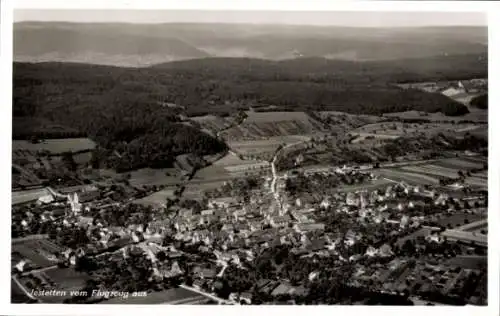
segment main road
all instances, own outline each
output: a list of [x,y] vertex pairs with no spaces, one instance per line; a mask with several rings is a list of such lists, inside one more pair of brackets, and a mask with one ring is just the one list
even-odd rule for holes
[[189,286],[185,284],[182,284],[178,286],[180,287],[190,291],[197,293],[211,299],[215,301],[219,304],[228,305],[237,305],[236,303],[231,301],[220,298],[212,294],[196,288]]

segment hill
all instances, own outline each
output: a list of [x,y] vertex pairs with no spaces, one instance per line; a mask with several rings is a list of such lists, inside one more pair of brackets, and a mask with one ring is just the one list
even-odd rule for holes
[[478,96],[472,99],[470,103],[471,106],[474,107],[481,109],[488,109],[488,95],[487,93]]
[[439,27],[417,28],[356,28],[324,26],[284,25],[210,24],[182,23],[162,24],[84,23],[42,22],[23,22],[14,24],[14,56],[17,61],[35,62],[48,61],[77,62],[125,66],[144,66],[171,61],[207,57],[242,57],[280,60],[298,57],[320,57],[337,60],[363,61],[368,60],[388,60],[429,57],[438,55],[475,54],[487,52],[487,29],[483,27]]
[[[418,59],[407,61],[361,62],[333,61],[321,58],[309,58],[281,61],[229,58],[210,58],[170,63],[147,68],[128,68],[71,63],[14,63],[13,91],[14,137],[26,139],[35,136],[48,138],[89,136],[100,146],[93,161],[105,161],[109,167],[124,170],[146,167],[171,167],[176,156],[189,153],[200,155],[213,154],[227,149],[224,143],[194,127],[183,123],[180,114],[191,116],[209,114],[223,115],[234,114],[251,107],[257,112],[262,111],[338,111],[350,113],[379,115],[386,113],[413,110],[428,112],[442,112],[448,115],[461,115],[468,112],[466,107],[442,95],[410,89],[401,89],[393,84],[396,79],[421,81],[437,78],[486,76],[485,56],[462,55],[434,58],[429,61]],[[280,135],[287,135],[296,130],[312,130],[312,127],[296,123],[282,123]],[[276,128],[265,122],[257,122],[259,130]],[[255,122],[243,128],[254,128]]]
[[162,112],[177,112],[181,109],[162,107],[160,101],[173,103],[184,107],[187,115],[195,115],[231,113],[238,109],[253,106],[275,106],[275,111],[296,111],[319,110],[339,111],[358,114],[379,114],[412,110],[436,112],[451,108],[460,108],[459,104],[442,95],[395,87],[394,81],[441,79],[474,76],[487,77],[486,56],[459,55],[461,56],[436,57],[432,63],[418,58],[410,61],[362,62],[332,61],[317,58],[282,61],[270,61],[254,59],[241,59],[211,58],[169,63],[142,69],[64,63],[14,64],[14,112],[21,116],[36,116],[37,112],[45,118],[59,120],[64,117],[65,125],[78,126],[80,117],[93,113],[93,121],[97,122],[95,110],[110,104],[117,108],[120,102],[133,103],[146,106],[141,111],[154,107],[162,108]]

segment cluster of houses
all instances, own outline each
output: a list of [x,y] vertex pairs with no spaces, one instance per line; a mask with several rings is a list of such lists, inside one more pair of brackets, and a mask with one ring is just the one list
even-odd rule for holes
[[[417,229],[425,219],[424,215],[410,216],[411,210],[422,206],[451,207],[464,199],[452,199],[447,195],[401,183],[387,186],[385,190],[361,191],[344,193],[338,192],[319,200],[304,196],[268,195],[252,196],[249,203],[243,204],[235,197],[222,197],[209,200],[206,208],[200,212],[185,208],[177,208],[175,213],[157,212],[149,223],[132,223],[125,227],[108,226],[90,216],[90,209],[97,210],[120,207],[126,204],[103,196],[103,192],[96,190],[67,194],[53,194],[49,197],[39,199],[35,212],[27,210],[20,225],[27,227],[37,221],[48,221],[57,222],[61,229],[85,229],[90,241],[86,247],[65,250],[60,253],[60,260],[68,265],[76,265],[78,258],[88,254],[95,255],[104,252],[112,252],[117,259],[126,257],[132,254],[145,256],[153,265],[153,278],[160,280],[183,275],[184,271],[179,266],[179,257],[186,255],[181,249],[193,249],[203,260],[193,266],[193,287],[210,291],[217,285],[216,278],[222,276],[229,264],[243,268],[245,262],[251,262],[266,248],[281,245],[289,245],[294,253],[304,256],[318,255],[322,256],[339,255],[339,248],[352,247],[364,237],[361,233],[351,229],[341,236],[328,230],[327,224],[321,222],[321,213],[346,213],[352,221],[362,225],[366,223],[385,225],[390,225],[396,235],[409,229]],[[370,245],[364,254],[358,254],[341,260],[357,263],[360,259],[369,257],[392,258],[394,254],[391,246],[383,242],[383,236],[378,246]],[[303,289],[269,280],[262,288],[268,287],[271,295],[300,293]],[[368,279],[366,267],[358,269],[357,283],[377,279],[380,272],[373,272]],[[236,293],[229,299],[241,303],[251,303],[251,296],[247,293]],[[443,241],[437,234],[430,234],[427,238],[436,242]],[[169,246],[163,246],[166,236],[172,241]]]

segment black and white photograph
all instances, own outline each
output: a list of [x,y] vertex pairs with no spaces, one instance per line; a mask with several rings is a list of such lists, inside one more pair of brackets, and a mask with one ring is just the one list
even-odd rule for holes
[[288,11],[89,9],[22,9],[13,9],[12,42],[12,106],[10,246],[10,304],[255,305],[488,306],[488,63],[488,12]]

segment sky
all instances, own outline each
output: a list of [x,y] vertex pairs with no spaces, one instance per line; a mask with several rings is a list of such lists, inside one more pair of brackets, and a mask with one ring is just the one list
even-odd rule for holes
[[138,23],[236,23],[269,24],[318,25],[325,25],[356,27],[409,27],[432,26],[451,26],[457,25],[466,26],[487,26],[487,19],[486,14],[470,12],[359,12],[311,12],[243,11],[226,11],[148,10],[83,10],[25,9],[15,9],[14,14],[14,21],[56,21],[79,22],[115,22]]

